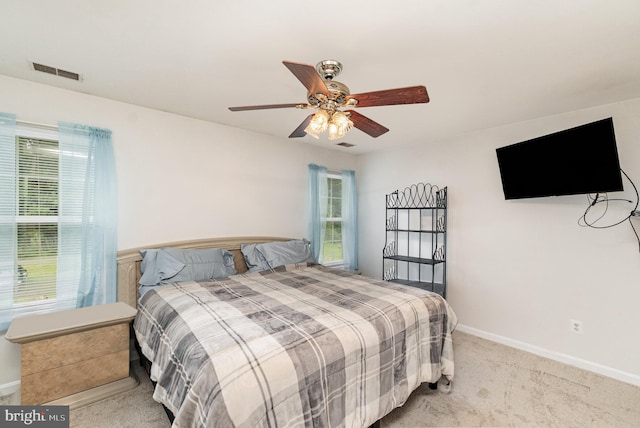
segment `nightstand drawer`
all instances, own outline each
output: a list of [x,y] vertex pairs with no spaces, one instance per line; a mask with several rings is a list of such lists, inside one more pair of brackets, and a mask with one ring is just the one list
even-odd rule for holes
[[125,378],[129,375],[129,349],[123,351],[102,356],[49,370],[39,372],[21,377],[21,404],[25,405],[45,403]]
[[122,324],[114,325],[62,336],[26,343],[22,347],[22,375],[25,376],[93,359],[110,354],[128,350],[129,345],[128,340],[129,335],[128,324]]
[[10,341],[21,344],[21,405],[35,405],[49,403],[76,405],[105,397],[106,395],[136,386],[137,381],[130,381],[129,370],[129,326],[137,311],[123,303],[116,303],[15,318],[5,336]]

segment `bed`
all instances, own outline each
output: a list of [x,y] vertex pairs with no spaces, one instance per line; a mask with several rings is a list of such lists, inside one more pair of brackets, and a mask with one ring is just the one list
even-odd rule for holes
[[[119,299],[138,308],[133,330],[143,357],[150,362],[150,377],[155,384],[154,397],[172,413],[174,427],[213,427],[217,426],[258,427],[368,427],[402,404],[422,382],[435,384],[442,378],[449,384],[454,374],[452,335],[456,322],[455,313],[441,296],[415,288],[373,279],[351,271],[325,267],[314,263],[308,253],[298,254],[302,240],[274,237],[240,237],[179,242],[121,251],[118,257]],[[192,279],[171,275],[180,264],[181,251],[197,253],[195,267],[202,267],[201,258],[215,253],[216,268],[190,275],[210,277]],[[167,278],[147,288],[139,298],[139,285],[150,272],[150,250],[156,253],[158,278]],[[166,258],[178,265],[166,267]]]

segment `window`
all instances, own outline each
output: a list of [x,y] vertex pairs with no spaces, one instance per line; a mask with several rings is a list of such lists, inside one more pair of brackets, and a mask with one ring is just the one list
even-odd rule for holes
[[58,141],[18,136],[16,140],[16,161],[17,205],[18,211],[16,220],[17,226],[17,263],[14,275],[14,304],[55,298],[56,291],[58,216]]
[[33,314],[114,302],[116,289],[117,191],[115,181],[115,167],[110,130],[60,122],[58,127],[21,124],[16,123],[15,115],[0,112],[0,331],[6,330],[14,316]]
[[357,195],[355,181],[355,172],[351,170],[343,170],[339,173],[328,172],[326,167],[314,164],[308,164],[308,199],[307,203],[308,227],[308,238],[311,243],[312,253],[318,262],[326,265],[337,266],[347,269],[356,270],[358,265],[357,204]]
[[323,244],[323,263],[327,265],[333,265],[342,264],[343,260],[342,227],[342,180],[341,176],[333,173],[327,173],[327,199],[326,226]]

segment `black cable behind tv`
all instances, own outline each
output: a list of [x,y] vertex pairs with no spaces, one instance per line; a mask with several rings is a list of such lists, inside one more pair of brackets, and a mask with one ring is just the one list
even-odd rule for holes
[[497,156],[505,199],[515,199],[622,191],[623,185],[612,118],[608,118],[496,149]]

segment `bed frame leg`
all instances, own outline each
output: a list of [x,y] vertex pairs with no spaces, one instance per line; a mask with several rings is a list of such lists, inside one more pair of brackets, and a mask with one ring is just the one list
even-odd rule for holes
[[433,390],[437,390],[438,386],[438,383],[437,382],[433,383],[429,382],[431,383],[428,383],[429,389]]

